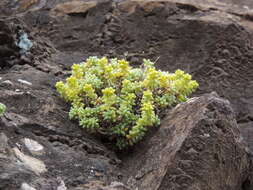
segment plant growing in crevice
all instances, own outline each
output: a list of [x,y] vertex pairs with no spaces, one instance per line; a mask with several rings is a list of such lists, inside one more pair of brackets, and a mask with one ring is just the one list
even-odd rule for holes
[[116,142],[117,147],[121,149],[134,144],[142,139],[147,131],[150,127],[159,125],[162,111],[169,107],[174,106],[178,103],[186,101],[188,96],[198,87],[198,83],[191,79],[191,75],[187,74],[180,70],[178,70],[174,73],[156,70],[153,62],[144,59],[142,68],[132,68],[126,60],[110,59],[104,58],[91,57],[82,63],[73,65],[71,76],[67,78],[65,82],[60,81],[56,83],[56,89],[65,100],[71,103],[71,108],[69,114],[69,118],[79,120],[79,125],[92,133],[98,133],[103,135]]

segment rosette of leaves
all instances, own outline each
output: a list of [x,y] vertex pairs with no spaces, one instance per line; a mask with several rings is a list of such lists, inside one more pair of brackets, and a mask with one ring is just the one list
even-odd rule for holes
[[84,62],[72,66],[71,76],[67,78],[65,82],[61,81],[56,83],[56,89],[65,100],[71,104],[71,108],[69,114],[69,118],[78,120],[81,127],[92,133],[98,133],[103,135],[116,142],[117,147],[121,149],[134,144],[142,139],[150,127],[159,125],[162,111],[179,103],[186,101],[188,96],[198,87],[198,83],[191,79],[191,75],[185,73],[181,70],[178,70],[174,73],[156,70],[153,62],[144,59],[142,68],[133,68],[126,60],[110,59],[104,58],[90,57]]

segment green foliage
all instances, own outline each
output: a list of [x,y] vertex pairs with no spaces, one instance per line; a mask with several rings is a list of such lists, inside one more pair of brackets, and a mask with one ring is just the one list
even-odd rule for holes
[[6,110],[6,106],[4,104],[0,103],[0,116],[2,116],[5,112]]
[[96,57],[91,57],[81,64],[74,64],[72,67],[72,72],[71,76],[67,78],[65,83],[61,81],[56,83],[57,90],[65,100],[71,103],[71,109],[69,113],[70,118],[79,120],[80,126],[91,132],[102,134],[106,136],[110,139],[116,141],[116,145],[121,148],[132,145],[142,139],[149,127],[159,125],[160,121],[159,117],[162,110],[175,105],[180,102],[186,101],[188,96],[198,87],[198,83],[191,79],[191,75],[187,74],[180,70],[178,70],[174,73],[160,71],[155,69],[154,64],[150,60],[145,60],[142,68],[132,68],[127,61],[114,59],[109,60],[105,57],[100,59]]

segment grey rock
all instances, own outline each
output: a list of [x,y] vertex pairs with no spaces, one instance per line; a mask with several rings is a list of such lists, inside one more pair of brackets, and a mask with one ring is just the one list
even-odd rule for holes
[[[210,184],[215,190],[224,189],[251,190],[253,178],[249,176],[250,170],[248,156],[249,150],[243,145],[243,141],[236,129],[235,118],[239,123],[239,127],[245,140],[249,143],[252,151],[253,143],[250,137],[252,125],[252,85],[253,77],[252,73],[253,51],[252,41],[253,37],[252,20],[252,1],[216,0],[209,1],[191,0],[141,1],[120,0],[110,1],[96,0],[89,3],[53,0],[21,0],[15,3],[9,0],[0,0],[0,7],[0,27],[0,67],[5,69],[0,73],[0,77],[14,81],[25,79],[33,85],[16,82],[11,86],[1,86],[0,101],[6,103],[9,111],[0,120],[0,132],[8,136],[8,143],[2,146],[9,150],[18,145],[20,158],[12,151],[0,152],[0,189],[16,190],[25,182],[38,190],[56,190],[60,186],[59,177],[69,189],[120,189],[124,188],[144,190],[151,189],[208,189]],[[121,155],[122,162],[97,139],[88,135],[72,121],[68,119],[69,106],[61,100],[55,89],[55,82],[67,78],[72,63],[79,63],[91,55],[117,57],[126,57],[135,66],[141,65],[143,57],[156,61],[156,68],[172,72],[180,68],[190,73],[201,85],[195,96],[214,90],[231,102],[236,116],[232,116],[227,102],[217,97],[210,99],[218,104],[210,107],[204,106],[203,97],[193,99],[176,107],[173,112],[175,119],[169,118],[157,133],[152,133],[151,144],[147,140]],[[34,44],[29,53],[20,57],[20,50],[15,44],[19,36],[20,29],[28,34]],[[47,171],[42,174],[35,174],[29,165],[24,161],[27,156],[42,161],[46,166]],[[32,139],[43,146],[43,154],[29,151],[22,139]],[[129,185],[110,184],[114,181]],[[222,117],[221,121],[214,121],[217,116]],[[75,5],[70,10],[66,6]],[[57,9],[62,16],[57,17]],[[19,88],[21,93],[13,91]],[[237,156],[232,156],[232,149]],[[204,124],[199,120],[202,116]],[[224,176],[230,176],[224,180]]]
[[37,154],[42,152],[44,148],[43,146],[36,141],[33,140],[28,138],[25,138],[24,141],[25,146],[28,148],[31,153],[37,153]]
[[16,156],[24,166],[31,170],[38,175],[47,171],[46,167],[43,161],[37,159],[24,154],[17,148],[13,148],[13,150]]
[[26,183],[22,183],[21,188],[21,190],[36,190],[36,189],[32,187],[28,184]]
[[225,189],[236,190],[240,189],[250,176],[251,164],[251,159],[246,145],[241,139],[233,110],[229,102],[221,98],[217,94],[213,93],[196,98],[190,100],[177,106],[169,112],[167,117],[165,118],[156,134],[149,139],[141,143],[136,150],[130,161],[122,162],[126,165],[122,168],[128,175],[125,180],[131,188],[150,190],[171,189],[175,190],[188,189],[203,189],[208,190],[217,189]]
[[66,188],[64,181],[62,179],[58,179],[60,183],[58,187],[57,186],[57,190],[67,190],[67,186]]
[[26,85],[31,86],[32,86],[32,83],[22,79],[18,79],[18,83],[19,82]]
[[1,88],[2,87],[8,88],[13,86],[13,84],[10,80],[6,80],[0,83]]
[[8,147],[8,138],[4,133],[0,133],[0,152],[5,152]]

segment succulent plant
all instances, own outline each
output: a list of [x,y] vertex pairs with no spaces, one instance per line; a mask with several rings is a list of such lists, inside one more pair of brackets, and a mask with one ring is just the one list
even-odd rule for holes
[[110,139],[116,142],[117,147],[121,149],[134,144],[142,139],[147,131],[150,127],[159,125],[161,117],[160,111],[175,105],[180,102],[186,101],[188,96],[198,87],[198,83],[191,79],[191,75],[187,74],[180,70],[178,70],[174,73],[156,70],[152,61],[146,60],[143,61],[143,67],[137,68],[133,68],[126,60],[110,59],[104,58],[90,57],[85,62],[72,65],[72,72],[71,76],[67,78],[65,82],[60,81],[56,83],[56,89],[65,100],[71,103],[71,108],[69,114],[70,118],[79,120],[80,126],[86,129],[90,132],[99,133],[106,136]]

